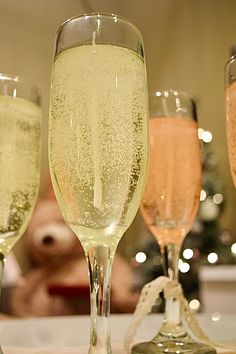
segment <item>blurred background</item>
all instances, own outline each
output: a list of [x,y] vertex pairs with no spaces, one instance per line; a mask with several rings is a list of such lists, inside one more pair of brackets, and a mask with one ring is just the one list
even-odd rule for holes
[[[207,281],[213,277],[216,281],[222,282],[206,269],[199,274],[199,265],[222,265],[221,278],[226,279],[228,275],[230,287],[236,282],[236,272],[234,266],[236,262],[236,194],[230,174],[226,142],[224,96],[224,67],[236,44],[236,0],[164,0],[39,0],[0,0],[0,72],[21,75],[37,85],[41,92],[41,103],[43,111],[43,129],[41,197],[49,194],[50,186],[48,179],[47,150],[47,136],[50,81],[55,34],[62,22],[73,16],[90,12],[104,12],[115,13],[133,21],[142,32],[144,39],[149,89],[150,91],[172,88],[188,92],[196,101],[203,150],[204,173],[200,212],[192,231],[186,240],[182,251],[187,250],[182,256],[182,266],[181,275],[189,300],[197,300],[201,302],[201,294]],[[138,214],[134,222],[121,241],[119,248],[120,253],[137,273],[133,285],[137,288],[160,273],[160,259],[158,247]],[[22,239],[14,249],[23,276],[28,272],[29,264]],[[207,283],[208,295],[210,286],[217,286]],[[197,309],[202,305],[195,302]]]

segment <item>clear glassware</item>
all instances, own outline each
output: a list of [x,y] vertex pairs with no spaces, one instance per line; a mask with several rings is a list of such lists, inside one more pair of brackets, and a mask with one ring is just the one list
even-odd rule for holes
[[146,179],[148,152],[148,98],[143,43],[141,34],[133,24],[119,16],[107,14],[92,14],[73,18],[65,22],[57,32],[52,78],[49,131],[49,162],[54,190],[66,222],[73,230],[81,242],[88,262],[90,285],[91,331],[89,352],[111,353],[109,317],[110,307],[110,277],[113,258],[120,239],[133,220],[140,203]]
[[229,60],[226,65],[225,75],[226,87],[225,97],[226,101],[225,100],[226,110],[226,127],[227,135],[228,153],[232,178],[236,188],[236,57],[234,54]]
[[[146,187],[141,205],[141,213],[147,226],[158,242],[160,247],[165,275],[178,283],[178,263],[181,246],[184,239],[192,225],[198,209],[201,184],[201,158],[196,112],[194,103],[186,93],[173,90],[154,92],[150,97],[150,119],[149,123],[150,131],[150,158],[148,175]],[[195,342],[187,332],[182,323],[179,299],[173,297],[165,300],[165,308],[164,321],[158,334],[149,342],[140,343],[132,347],[132,354],[149,353],[215,353],[214,349],[203,344]]]
[[29,223],[34,206],[37,198],[39,186],[40,174],[41,138],[41,110],[39,106],[39,94],[37,88],[18,76],[13,76],[2,73],[0,75],[0,164],[1,168],[0,179],[0,279],[2,276],[4,261],[17,240],[21,237]]

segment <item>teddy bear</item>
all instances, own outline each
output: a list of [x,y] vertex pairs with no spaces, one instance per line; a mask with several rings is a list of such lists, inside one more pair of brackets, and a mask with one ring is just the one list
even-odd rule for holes
[[[81,245],[78,239],[65,222],[63,218],[56,200],[52,194],[46,196],[46,197],[39,199],[27,230],[23,238],[23,242],[26,255],[30,259],[32,266],[29,271],[25,274],[23,283],[22,280],[13,290],[11,296],[11,311],[12,315],[21,317],[84,314],[89,313],[89,284],[87,266],[87,262]],[[111,308],[111,312],[133,312],[139,295],[131,290],[134,283],[134,274],[131,266],[118,252],[113,263],[112,276],[112,285]]]

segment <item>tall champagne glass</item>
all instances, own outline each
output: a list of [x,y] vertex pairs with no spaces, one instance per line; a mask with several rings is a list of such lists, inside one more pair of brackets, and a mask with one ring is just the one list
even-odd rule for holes
[[226,80],[226,121],[227,135],[228,151],[230,166],[231,173],[233,180],[235,188],[236,186],[236,57],[232,56],[226,65],[226,74],[225,72]]
[[49,162],[54,190],[63,214],[66,221],[78,237],[84,249],[88,263],[91,297],[91,323],[90,352],[111,353],[109,324],[110,292],[110,275],[112,262],[118,242],[133,220],[140,203],[146,178],[147,160],[148,113],[147,90],[143,44],[141,34],[133,24],[118,16],[106,14],[93,14],[73,18],[64,23],[57,33],[53,68],[50,107],[49,142]]
[[28,225],[38,193],[40,170],[40,150],[41,144],[40,140],[41,132],[41,110],[38,105],[39,103],[39,97],[37,89],[22,78],[5,74],[0,74],[0,164],[1,168],[0,177],[0,279],[2,275],[5,258],[8,255],[16,241],[20,238]]
[[[141,212],[146,224],[159,243],[164,267],[165,274],[172,280],[178,282],[178,262],[181,245],[192,225],[198,209],[201,180],[201,158],[194,102],[184,93],[171,90],[153,93],[150,98],[150,159],[147,183],[141,206]],[[138,344],[132,348],[132,353],[215,353],[214,349],[199,343],[195,343],[186,332],[181,320],[181,312],[179,300],[173,296],[165,300],[165,311],[163,323],[159,332],[152,341]]]

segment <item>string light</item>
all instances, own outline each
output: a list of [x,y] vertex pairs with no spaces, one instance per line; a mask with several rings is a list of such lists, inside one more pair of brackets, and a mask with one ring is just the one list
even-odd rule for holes
[[190,259],[192,258],[194,253],[193,250],[188,248],[189,249],[185,249],[183,252],[183,256],[184,258],[189,260]]
[[200,140],[202,139],[202,135],[204,131],[204,129],[200,128],[198,128],[198,136]]
[[200,201],[204,201],[206,199],[207,195],[206,191],[205,190],[201,190],[200,197]]
[[190,309],[194,311],[198,311],[200,307],[200,301],[198,299],[194,299],[190,301],[189,304]]
[[211,142],[213,137],[211,132],[209,131],[204,131],[202,134],[201,140],[206,143],[207,143]]
[[205,130],[201,128],[198,128],[198,135],[199,139],[206,143],[208,143],[212,141],[213,137],[212,133],[209,131]]
[[169,95],[169,92],[167,91],[164,91],[163,93],[165,98],[166,96],[166,99]]
[[187,273],[190,269],[190,265],[188,263],[184,262],[183,262],[179,265],[179,269],[181,273]]
[[213,197],[213,202],[216,204],[221,204],[223,200],[223,198],[222,194],[218,193],[216,193]]
[[231,247],[231,251],[235,256],[236,254],[236,243],[235,243],[234,244],[233,243]]
[[211,264],[213,264],[217,262],[218,260],[218,255],[214,252],[213,252],[209,254],[207,258],[208,262]]
[[139,263],[144,263],[146,261],[147,257],[145,253],[143,252],[138,252],[135,257],[135,260]]

